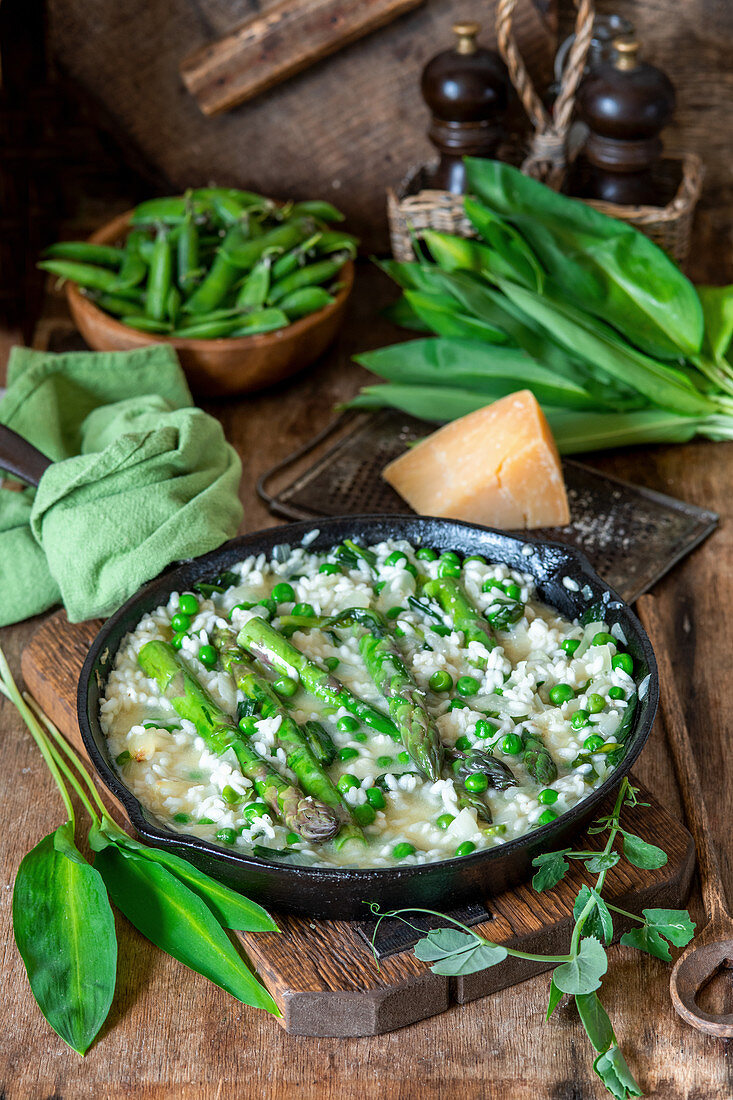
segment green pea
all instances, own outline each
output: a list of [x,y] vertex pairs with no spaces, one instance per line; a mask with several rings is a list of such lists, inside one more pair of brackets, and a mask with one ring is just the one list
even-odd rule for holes
[[236,840],[236,833],[234,829],[226,827],[219,830],[215,833],[215,837],[219,842],[227,844],[233,844]]
[[617,640],[610,633],[601,631],[595,634],[591,643],[592,646],[598,646],[608,644],[617,645]]
[[454,747],[460,751],[465,751],[469,750],[472,746],[471,740],[465,735],[461,735],[456,741]]
[[600,735],[594,734],[586,738],[583,744],[584,749],[590,752],[594,752],[602,748],[604,744],[604,739]]
[[590,713],[593,714],[599,713],[603,711],[606,705],[603,697],[597,693],[590,693],[587,698],[587,706]]
[[329,671],[333,671],[339,666],[340,662],[339,658],[335,657],[327,657],[324,661],[324,665]]
[[441,560],[438,567],[438,576],[441,578],[459,577],[461,573],[461,568],[459,564],[448,561]]
[[452,633],[451,628],[442,624],[431,624],[430,629],[436,634],[441,637],[445,637],[450,635]]
[[173,816],[173,820],[178,823],[185,824],[190,821],[190,817],[188,814],[181,812],[182,813],[177,813]]
[[387,557],[384,562],[384,566],[395,566],[404,562],[407,562],[407,558],[404,552],[400,551],[392,551]]
[[434,549],[426,547],[424,547],[417,550],[416,555],[415,555],[417,559],[427,561],[433,561],[437,559],[438,555]]
[[297,833],[291,831],[287,833],[285,838],[286,844],[291,845],[298,843],[301,839]]
[[402,612],[406,610],[405,608],[398,606],[393,606],[386,611],[386,616],[389,620],[393,620],[397,619]]
[[216,665],[218,661],[218,653],[215,647],[211,645],[204,645],[199,648],[198,658],[203,665],[208,669],[213,669]]
[[304,603],[296,603],[292,610],[293,616],[300,617],[315,617],[315,611],[310,603],[302,602]]
[[435,692],[444,692],[450,690],[453,686],[453,678],[446,670],[437,670],[430,676],[429,683],[430,689]]
[[376,595],[379,595],[386,586],[386,581],[379,581],[374,584],[374,591]]
[[174,650],[178,651],[181,649],[183,641],[187,636],[186,632],[181,631],[174,634],[171,640],[171,645]]
[[465,779],[464,785],[467,790],[476,793],[481,793],[488,789],[488,777],[484,774],[479,772],[469,774]]
[[257,726],[256,719],[251,716],[245,716],[239,720],[238,725],[241,732],[246,736],[253,736],[257,731]]
[[336,725],[341,732],[348,733],[354,732],[359,729],[360,723],[357,719],[349,715],[345,715],[337,720]]
[[198,821],[198,825],[209,825],[214,824],[213,819],[206,817],[201,817]]
[[366,795],[368,803],[376,810],[383,810],[386,806],[386,801],[383,793],[380,788],[376,787],[366,789]]
[[568,656],[572,656],[576,651],[580,644],[580,639],[565,639],[561,644],[561,648],[565,651]]
[[345,762],[356,758],[359,756],[359,752],[356,748],[347,747],[339,750],[337,754],[339,760]]
[[222,791],[222,795],[225,801],[230,804],[236,804],[242,800],[243,796],[236,791],[231,785],[226,785]]
[[471,841],[465,841],[458,846],[455,850],[455,857],[461,857],[469,855],[475,851],[476,847],[475,843]]
[[464,700],[460,699],[452,699],[449,708],[450,711],[458,709],[468,709],[468,704]]
[[363,804],[353,807],[352,812],[358,824],[364,827],[373,823],[376,816],[376,809],[368,802]]
[[402,764],[409,764],[411,759],[409,752],[403,751],[397,754],[397,761]]
[[392,855],[394,859],[400,860],[408,857],[414,854],[416,850],[414,846],[408,842],[400,842],[393,848]]
[[278,604],[283,603],[295,602],[295,593],[292,585],[287,582],[280,582],[273,587],[271,594],[272,597]]
[[122,766],[127,763],[132,759],[131,753],[127,750],[123,750],[116,758],[116,763],[118,766]]
[[456,552],[452,551],[445,551],[441,553],[440,558],[441,561],[448,562],[454,564],[460,564],[460,560],[459,556]]
[[182,594],[179,599],[179,612],[187,616],[194,616],[198,613],[199,607],[199,602],[197,597],[192,594]]
[[508,597],[515,600],[519,600],[521,596],[521,589],[516,583],[512,583],[506,586],[505,590]]
[[612,657],[611,665],[614,670],[619,669],[621,670],[630,676],[633,674],[633,659],[629,653],[618,653]]
[[625,692],[622,688],[615,686],[609,687],[608,694],[609,698],[616,700],[623,700],[627,697]]
[[188,614],[178,613],[171,617],[171,626],[175,632],[181,632],[189,630],[191,623],[191,619]]
[[393,764],[393,757],[388,755],[383,755],[376,758],[378,759],[376,761],[378,767],[388,767]]
[[273,688],[281,697],[290,698],[295,695],[298,689],[298,682],[291,677],[283,676],[274,681]]
[[456,689],[462,696],[471,696],[476,694],[480,688],[480,682],[474,677],[469,675],[465,675],[458,678],[456,682]]
[[360,781],[357,777],[350,773],[344,773],[339,778],[337,782],[337,788],[344,793],[349,790],[360,787]]
[[539,804],[548,805],[554,804],[559,799],[559,793],[555,790],[551,788],[545,788],[539,792],[538,797]]
[[270,813],[269,807],[263,802],[257,801],[247,805],[243,811],[243,815],[246,820],[250,822],[256,818],[261,817]]
[[446,813],[439,816],[436,820],[436,824],[440,829],[445,830],[450,826],[455,819],[455,817],[448,813]]
[[549,693],[549,701],[555,705],[559,706],[572,699],[575,695],[574,689],[569,685],[565,683],[558,683],[552,687]]
[[352,739],[360,743],[366,743],[368,740],[368,735],[363,732],[357,732],[352,735]]
[[482,564],[486,564],[486,560],[483,556],[479,555],[470,555],[464,559],[464,565],[470,562],[476,561]]
[[501,751],[508,755],[517,755],[522,752],[523,746],[522,739],[514,733],[505,735],[501,742]]
[[542,826],[549,824],[556,820],[559,815],[557,812],[551,809],[546,809],[538,818],[538,824]]
[[328,575],[332,575],[341,574],[341,569],[338,564],[330,562],[325,562],[320,565],[318,570],[319,574]]
[[588,724],[589,712],[583,709],[578,709],[573,715],[571,719],[571,725],[573,729],[578,730],[583,728]]
[[482,585],[482,592],[486,593],[494,589],[504,592],[504,588],[502,582],[494,578],[489,578]]
[[484,739],[491,737],[496,734],[497,731],[495,726],[490,722],[485,719],[479,719],[476,724],[474,733],[478,737]]

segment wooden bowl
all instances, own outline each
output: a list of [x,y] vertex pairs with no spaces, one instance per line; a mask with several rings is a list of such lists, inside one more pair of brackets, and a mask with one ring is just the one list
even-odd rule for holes
[[[272,385],[312,364],[331,344],[341,323],[346,303],[353,285],[354,264],[348,260],[338,276],[342,285],[332,304],[279,330],[243,337],[211,339],[186,339],[148,334],[128,327],[100,309],[71,282],[66,283],[65,289],[71,315],[80,333],[92,349],[108,351],[137,349],[155,343],[168,343],[175,349],[192,389],[203,396],[225,396],[258,390]],[[90,242],[112,244],[123,240],[128,229],[132,210],[113,219],[89,238]]]

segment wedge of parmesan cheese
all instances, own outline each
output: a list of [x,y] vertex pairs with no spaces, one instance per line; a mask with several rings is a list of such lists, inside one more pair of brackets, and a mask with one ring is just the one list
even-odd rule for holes
[[383,477],[417,513],[462,520],[504,529],[521,529],[568,524],[570,515],[558,451],[547,422],[533,394],[524,389],[444,426],[388,465],[383,472]]

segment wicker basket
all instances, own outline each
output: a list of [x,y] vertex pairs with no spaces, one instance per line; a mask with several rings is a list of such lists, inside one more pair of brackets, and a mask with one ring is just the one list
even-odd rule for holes
[[[680,265],[684,265],[689,253],[694,212],[701,190],[704,168],[698,155],[689,153],[681,157],[666,157],[655,167],[660,193],[674,195],[664,207],[642,206],[632,207],[591,200],[587,200],[595,209],[630,224],[644,233]],[[389,189],[387,197],[392,252],[397,261],[412,261],[415,257],[412,239],[428,228],[467,237],[476,236],[475,230],[464,214],[463,196],[443,191],[424,189],[424,183],[430,172],[431,164],[411,171],[397,192]]]

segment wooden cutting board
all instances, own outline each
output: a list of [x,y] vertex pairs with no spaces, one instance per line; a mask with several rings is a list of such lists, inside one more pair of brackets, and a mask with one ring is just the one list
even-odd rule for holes
[[[507,987],[551,968],[551,964],[512,959],[477,974],[454,979],[435,975],[413,955],[410,932],[388,927],[378,942],[380,961],[378,969],[369,945],[371,926],[359,922],[311,920],[286,914],[275,914],[281,933],[237,934],[243,947],[283,1013],[281,1023],[288,1033],[315,1036],[360,1036],[381,1034],[445,1011],[452,1003],[465,1003]],[[460,918],[491,940],[534,954],[565,950],[572,925],[573,900],[581,884],[592,881],[575,860],[564,880],[550,893],[536,894],[528,883],[464,909]],[[680,907],[686,900],[694,868],[694,847],[688,831],[642,787],[642,800],[651,804],[625,811],[625,824],[649,843],[661,842],[669,857],[667,865],[655,871],[640,871],[624,861],[609,871],[603,896],[621,908],[637,912],[646,907]],[[69,624],[63,611],[45,621],[22,654],[22,671],[28,689],[76,748],[84,752],[76,716],[76,685],[86,653],[101,623]],[[576,846],[594,849],[601,847],[597,836],[579,837]],[[618,921],[617,937],[631,925]]]

